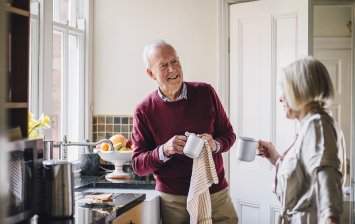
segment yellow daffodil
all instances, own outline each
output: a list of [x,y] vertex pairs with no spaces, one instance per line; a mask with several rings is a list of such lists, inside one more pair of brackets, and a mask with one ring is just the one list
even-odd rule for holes
[[51,127],[50,125],[51,121],[50,117],[48,115],[42,114],[41,115],[38,120],[36,120],[34,114],[30,112],[29,111],[28,120],[28,137],[31,138],[38,138],[39,136],[38,132],[40,127],[44,129],[47,129]]

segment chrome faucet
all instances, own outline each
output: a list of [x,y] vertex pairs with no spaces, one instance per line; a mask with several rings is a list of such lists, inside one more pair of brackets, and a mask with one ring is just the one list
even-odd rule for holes
[[114,147],[112,142],[108,139],[103,139],[99,141],[95,142],[77,142],[67,141],[67,137],[68,136],[64,135],[63,140],[58,142],[50,141],[44,141],[46,152],[45,153],[45,157],[49,158],[53,157],[53,148],[58,148],[60,153],[60,159],[65,160],[67,160],[67,147],[70,146],[85,146],[94,147],[103,143],[106,142],[109,144],[109,151],[114,150]]

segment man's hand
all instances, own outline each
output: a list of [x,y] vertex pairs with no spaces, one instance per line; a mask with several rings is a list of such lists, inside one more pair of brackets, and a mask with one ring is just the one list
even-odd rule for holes
[[217,150],[217,146],[216,143],[213,138],[212,135],[208,134],[209,133],[205,133],[203,134],[199,134],[198,137],[202,137],[202,139],[205,139],[208,143],[212,151],[213,152]]
[[175,135],[163,145],[163,152],[165,156],[169,156],[177,153],[178,154],[183,154],[183,149],[186,143],[187,137],[183,135]]

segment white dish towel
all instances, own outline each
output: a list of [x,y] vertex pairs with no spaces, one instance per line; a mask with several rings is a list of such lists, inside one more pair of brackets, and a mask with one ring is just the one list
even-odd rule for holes
[[195,224],[199,223],[203,224],[212,223],[212,215],[211,200],[209,190],[209,188],[213,183],[218,184],[218,178],[214,162],[212,156],[212,152],[206,140],[204,140],[205,142],[204,146],[198,158],[194,159],[193,164],[192,173],[189,191],[187,199],[187,210],[190,215],[190,224]]

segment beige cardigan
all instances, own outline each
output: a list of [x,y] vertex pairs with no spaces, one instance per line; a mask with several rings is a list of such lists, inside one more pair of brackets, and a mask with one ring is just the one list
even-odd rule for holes
[[345,157],[345,151],[343,134],[331,116],[324,112],[317,114],[309,113],[301,122],[299,135],[294,145],[287,153],[283,159],[275,166],[278,166],[277,179],[276,194],[281,204],[280,218],[279,223],[304,224],[310,224],[325,223],[326,218],[331,216],[336,217],[340,217],[342,213],[342,182],[343,164]]

